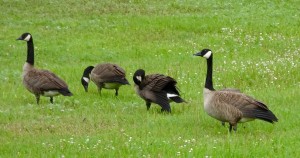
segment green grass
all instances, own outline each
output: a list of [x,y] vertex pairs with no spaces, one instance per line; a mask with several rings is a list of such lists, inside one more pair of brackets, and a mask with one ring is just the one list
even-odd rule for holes
[[[88,1],[76,2],[72,0],[44,2],[17,0],[13,1],[3,0],[0,4],[1,15],[0,56],[0,157],[299,157],[300,138],[299,133],[300,56],[299,5],[298,1],[213,1],[209,0],[199,1],[152,1],[146,2],[138,0],[128,1],[104,1],[96,2]],[[214,51],[214,78],[215,88],[234,87],[266,103],[280,120],[274,125],[257,120],[243,124],[239,124],[237,132],[230,134],[227,127],[222,127],[220,122],[210,117],[204,112],[202,92],[206,70],[206,63],[204,59],[191,56],[205,47]],[[48,98],[41,97],[40,105],[36,105],[34,96],[23,87],[21,75],[26,56],[26,43],[14,40],[25,32],[30,32],[34,38],[36,67],[51,70],[66,81],[74,95],[73,97],[54,97],[54,104],[50,104]],[[172,103],[172,115],[160,114],[160,107],[153,104],[150,111],[146,111],[145,102],[134,93],[132,76],[137,68],[143,68],[148,73],[162,73],[174,77],[177,81],[183,97],[189,102],[183,105]],[[114,91],[102,90],[102,96],[98,95],[96,86],[91,83],[88,94],[84,92],[80,80],[84,67],[103,62],[111,62],[119,64],[127,71],[127,77],[132,86],[121,86],[118,98],[114,97]]]

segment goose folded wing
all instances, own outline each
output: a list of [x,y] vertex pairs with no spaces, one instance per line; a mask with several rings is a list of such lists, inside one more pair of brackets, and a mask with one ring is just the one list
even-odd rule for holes
[[125,70],[124,70],[120,67],[114,64],[103,64],[99,67],[96,67],[92,72],[95,77],[95,80],[98,82],[118,82],[123,83],[125,79]]
[[158,92],[163,90],[167,86],[171,84],[171,85],[175,85],[176,83],[176,81],[172,78],[168,76],[165,76],[161,74],[152,74],[154,75],[150,75],[146,76],[145,82],[144,85],[146,85],[148,89],[153,90],[151,91],[156,91]]
[[242,109],[243,113],[245,113],[244,115],[252,116],[253,118],[257,118],[268,122],[273,123],[278,121],[278,119],[272,111],[263,103],[257,100],[256,100],[249,96],[247,96],[248,98],[249,105]]
[[219,96],[218,99],[223,102],[234,107],[243,113],[243,117],[250,118],[259,118],[267,121],[270,122],[269,119],[271,117],[275,117],[265,104],[254,99],[253,98],[242,93],[235,93],[223,91],[220,91],[216,94]]
[[44,91],[51,90],[55,90],[66,89],[68,87],[66,83],[61,79],[53,73],[47,70],[39,70],[38,74],[36,78],[35,86],[39,88],[40,90]]

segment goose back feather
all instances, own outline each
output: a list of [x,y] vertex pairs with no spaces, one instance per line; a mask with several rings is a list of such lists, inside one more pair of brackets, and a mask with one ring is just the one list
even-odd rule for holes
[[105,83],[118,83],[121,85],[129,84],[129,83],[125,77],[126,77],[126,73],[124,69],[119,66],[115,64],[107,63],[103,63],[105,64],[98,64],[91,72],[91,78],[94,83],[98,85],[98,84]]

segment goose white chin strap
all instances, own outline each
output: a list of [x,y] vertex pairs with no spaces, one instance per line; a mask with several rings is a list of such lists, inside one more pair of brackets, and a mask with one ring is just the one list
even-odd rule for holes
[[142,77],[140,76],[136,76],[136,78],[140,81],[142,81]]
[[87,82],[88,84],[89,82],[89,78],[85,77],[83,77],[83,80]]
[[212,52],[213,51],[208,51],[203,57],[207,59],[211,56]]
[[31,35],[27,35],[27,37],[23,39],[26,41],[29,41],[31,37]]

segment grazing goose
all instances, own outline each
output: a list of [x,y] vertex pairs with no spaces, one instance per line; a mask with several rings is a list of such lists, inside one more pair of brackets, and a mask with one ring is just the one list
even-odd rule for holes
[[27,59],[23,67],[23,83],[26,88],[32,93],[34,94],[36,98],[37,104],[39,104],[40,96],[41,95],[46,97],[50,97],[50,102],[53,103],[53,97],[58,95],[61,94],[65,96],[72,96],[72,94],[69,90],[67,84],[53,73],[47,70],[40,70],[35,68],[34,65],[34,48],[32,35],[29,33],[24,33],[16,40],[23,40],[27,42]]
[[162,107],[161,111],[170,112],[171,112],[171,110],[169,102],[172,101],[179,103],[185,102],[180,96],[179,92],[176,86],[176,80],[168,76],[165,76],[161,74],[153,74],[145,76],[145,71],[141,69],[139,69],[134,73],[133,80],[135,83],[135,89],[137,93],[141,98],[145,100],[147,108],[148,111],[150,107],[152,102],[157,104],[161,106]]
[[216,91],[213,87],[212,73],[213,71],[213,54],[211,50],[207,49],[204,49],[200,52],[193,55],[203,57],[207,59],[207,72],[204,90],[204,109],[208,115],[223,122],[229,122],[230,125],[229,130],[231,132],[233,127],[234,131],[238,130],[237,129],[237,123],[250,121],[256,119],[260,119],[268,122],[273,123],[278,121],[277,117],[271,112],[265,104],[251,97],[244,94],[236,89],[227,89]]
[[126,79],[125,70],[118,66],[119,65],[108,63],[102,63],[104,64],[99,64],[94,67],[95,66],[89,66],[84,70],[83,75],[81,79],[81,82],[86,92],[88,92],[88,86],[90,79],[97,85],[99,93],[101,94],[101,90],[102,88],[107,89],[115,89],[115,95],[118,96],[118,91],[120,86],[124,85],[129,84],[128,80]]

